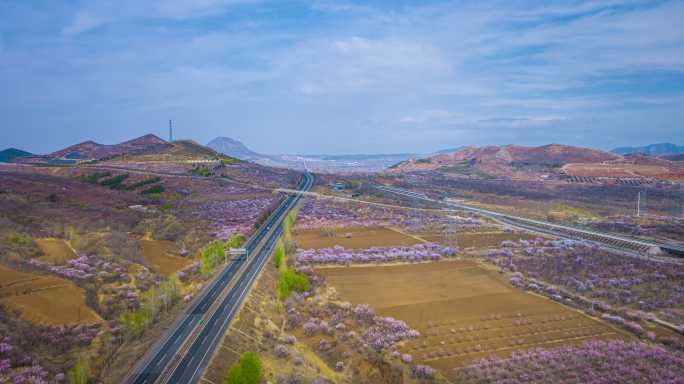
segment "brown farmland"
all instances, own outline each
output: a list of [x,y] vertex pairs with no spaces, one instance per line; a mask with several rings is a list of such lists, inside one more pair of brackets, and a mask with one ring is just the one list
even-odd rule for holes
[[471,261],[445,261],[441,262],[392,266],[332,268],[317,269],[338,292],[340,299],[352,302],[369,304],[379,314],[403,320],[422,333],[420,337],[401,346],[402,352],[411,353],[415,361],[446,371],[480,358],[492,355],[506,356],[515,350],[577,343],[592,339],[602,339],[626,336],[614,328],[555,302],[514,288],[497,272],[486,269]]
[[[335,229],[332,237],[325,234],[323,229],[315,230],[300,230],[296,232],[295,238],[298,242],[300,248],[309,249],[327,248],[339,245],[349,249],[360,248],[367,248],[375,246],[407,246],[422,243],[421,239],[405,234],[393,229],[384,227],[355,228],[343,228]],[[348,239],[345,234],[352,234]]]
[[66,241],[62,239],[35,239],[36,242],[45,255],[40,257],[39,260],[49,262],[53,264],[63,264],[72,259],[77,257],[76,253]]
[[[482,247],[488,247],[497,246],[504,241],[517,241],[523,239],[527,240],[539,237],[528,233],[498,232],[465,232],[455,234],[456,245],[461,248]],[[416,233],[417,236],[431,242],[440,243],[444,241],[444,236],[442,233],[431,232],[427,233]]]
[[92,323],[101,321],[100,317],[86,305],[84,291],[70,281],[55,277],[22,272],[0,266],[0,302],[10,308],[20,310],[22,318],[35,324],[50,325],[56,325],[82,323]]
[[185,258],[174,256],[169,253],[169,249],[172,244],[170,241],[158,240],[141,240],[140,242],[143,256],[147,259],[152,266],[154,270],[167,276],[170,276],[191,263],[191,260]]

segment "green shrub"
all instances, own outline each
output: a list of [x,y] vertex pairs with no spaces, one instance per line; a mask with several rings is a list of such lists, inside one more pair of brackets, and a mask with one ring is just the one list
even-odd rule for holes
[[67,382],[70,384],[87,384],[88,380],[88,370],[87,363],[80,358],[72,368],[68,370],[67,375]]
[[123,174],[115,176],[112,177],[99,182],[99,185],[113,189],[122,189],[124,188],[122,184],[122,182],[128,178],[130,174]]
[[276,269],[280,269],[281,267],[284,255],[284,249],[283,245],[282,240],[278,240],[275,247],[274,252],[274,260]]
[[124,187],[124,189],[129,191],[134,190],[140,187],[151,184],[154,184],[161,181],[161,178],[157,176],[150,178],[131,184]]
[[163,185],[156,185],[142,191],[141,194],[146,195],[161,194],[165,190]]
[[34,245],[34,240],[30,235],[19,233],[13,233],[7,236],[7,240],[12,243],[21,246],[30,246]]
[[151,288],[143,294],[140,307],[132,311],[126,312],[120,316],[119,321],[123,329],[126,336],[130,339],[134,339],[142,336],[144,329],[154,322],[158,314],[163,310],[168,310],[178,297],[178,285],[177,278],[173,277],[163,281],[156,287]]
[[182,200],[182,196],[180,193],[176,192],[172,192],[168,194],[167,199],[171,201],[178,201]]
[[107,177],[111,176],[111,172],[105,171],[103,172],[96,172],[92,174],[88,175],[84,175],[80,177],[80,180],[91,184],[97,184],[100,178]]
[[240,361],[229,369],[228,373],[224,381],[225,384],[256,384],[260,383],[263,375],[263,370],[261,361],[257,355],[253,352],[246,352],[241,355]]
[[309,288],[309,282],[308,278],[305,274],[291,270],[292,269],[286,269],[280,273],[279,280],[279,295],[281,300],[285,300],[290,295],[292,291],[301,292],[307,291]]
[[244,382],[242,379],[241,371],[241,367],[239,364],[235,364],[237,365],[234,365],[229,369],[228,374],[224,381],[227,384],[240,384]]
[[151,193],[146,195],[148,199],[157,201],[161,200],[161,194],[159,193]]
[[213,271],[215,267],[225,259],[225,247],[223,243],[219,241],[215,241],[211,243],[211,244],[204,248],[200,257],[200,270],[202,274],[207,274]]
[[227,240],[226,245],[229,248],[239,248],[243,246],[245,244],[246,240],[243,234],[235,234],[231,235],[229,239]]
[[212,171],[208,168],[204,166],[198,166],[200,167],[193,168],[190,173],[193,175],[198,176],[207,177],[213,175]]

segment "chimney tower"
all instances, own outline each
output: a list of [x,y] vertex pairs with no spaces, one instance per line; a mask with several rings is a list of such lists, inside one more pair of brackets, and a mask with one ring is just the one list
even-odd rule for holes
[[173,140],[173,131],[172,120],[169,120],[169,142],[172,142]]

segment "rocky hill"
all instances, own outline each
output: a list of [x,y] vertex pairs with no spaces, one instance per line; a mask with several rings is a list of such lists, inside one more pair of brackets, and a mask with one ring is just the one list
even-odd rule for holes
[[138,138],[112,145],[99,144],[91,140],[76,144],[47,155],[52,158],[74,159],[78,160],[99,159],[125,154],[136,155],[155,153],[159,153],[173,148],[173,144],[166,141],[152,134],[148,134]]
[[412,159],[399,164],[392,168],[394,172],[401,172],[421,170],[443,170],[449,172],[469,174],[478,173],[493,175],[511,175],[517,172],[529,170],[536,170],[543,171],[569,163],[593,163],[616,160],[621,156],[597,150],[556,144],[550,144],[542,146],[534,147],[512,145],[500,146],[468,147],[452,153],[440,154],[420,159]]
[[241,160],[254,161],[268,157],[268,156],[257,153],[246,147],[243,143],[238,140],[226,137],[217,137],[210,141],[207,145],[210,148],[218,152]]

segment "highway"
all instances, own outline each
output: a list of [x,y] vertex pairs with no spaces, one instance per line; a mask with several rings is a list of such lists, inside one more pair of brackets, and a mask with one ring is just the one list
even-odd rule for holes
[[[127,378],[126,382],[138,384],[165,383],[194,383],[198,382],[207,366],[211,357],[221,341],[251,286],[267,261],[276,241],[282,231],[281,222],[302,196],[298,194],[289,195],[245,244],[248,256],[231,260],[213,281],[193,301],[188,308],[171,326],[162,338],[155,344]],[[297,187],[297,191],[308,191],[313,184],[314,179],[311,174],[306,173]]]
[[606,247],[622,251],[638,257],[651,257],[650,252],[655,250],[664,251],[672,255],[681,257],[684,253],[684,249],[673,245],[660,243],[648,240],[638,239],[597,231],[525,218],[471,206],[453,201],[445,200],[441,201],[429,198],[423,194],[418,193],[398,188],[379,185],[374,187],[382,191],[399,195],[407,198],[440,204],[447,207],[480,214],[505,224],[523,229],[570,239],[594,242]]

